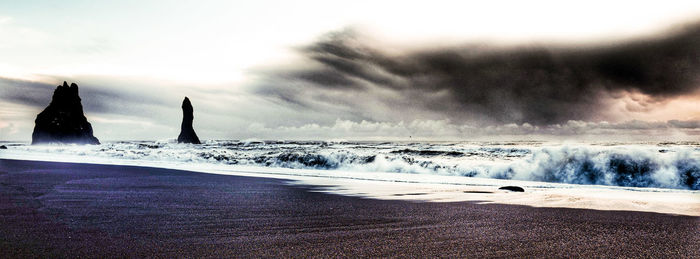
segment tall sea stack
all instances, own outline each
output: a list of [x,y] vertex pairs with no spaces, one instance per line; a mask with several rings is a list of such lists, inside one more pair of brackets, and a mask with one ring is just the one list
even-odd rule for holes
[[35,127],[32,136],[32,144],[50,143],[83,144],[100,144],[98,139],[93,136],[93,131],[91,125],[84,116],[80,98],[78,92],[78,87],[74,82],[69,86],[64,80],[63,85],[58,85],[54,92],[51,103],[42,112],[38,114],[35,123]]
[[186,96],[182,103],[183,117],[181,127],[181,131],[178,137],[178,143],[184,143],[201,144],[201,143],[192,126],[193,120],[193,108],[189,99]]

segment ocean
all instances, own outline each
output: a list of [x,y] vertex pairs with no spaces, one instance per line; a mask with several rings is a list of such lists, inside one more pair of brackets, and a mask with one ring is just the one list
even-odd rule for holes
[[109,142],[99,145],[31,145],[27,143],[9,142],[1,143],[9,148],[0,152],[0,158],[27,159],[85,162],[125,161],[135,165],[159,163],[211,166],[233,170],[269,169],[285,169],[276,171],[294,174],[298,171],[322,173],[326,177],[353,177],[353,174],[370,173],[389,173],[398,176],[403,174],[427,176],[454,176],[481,179],[495,179],[585,185],[654,188],[684,190],[700,190],[700,142],[619,143],[615,142],[581,143],[541,142],[537,141],[495,142],[434,142],[304,141],[210,140],[200,145],[180,144],[168,141],[127,141]]

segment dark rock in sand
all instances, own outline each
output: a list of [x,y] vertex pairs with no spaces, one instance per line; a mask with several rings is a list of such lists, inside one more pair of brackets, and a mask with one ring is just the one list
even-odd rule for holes
[[201,144],[201,143],[193,128],[192,124],[193,120],[193,108],[189,99],[186,96],[182,103],[183,117],[181,127],[181,131],[178,137],[178,143],[184,143]]
[[500,187],[499,190],[507,190],[515,192],[524,192],[524,189],[522,187],[514,186],[502,186],[504,187]]
[[6,149],[8,148],[4,145],[0,145],[0,149]]
[[51,143],[100,144],[99,140],[93,136],[93,131],[91,125],[84,115],[78,91],[78,87],[74,82],[69,86],[64,80],[63,85],[59,85],[55,90],[50,104],[42,112],[38,114],[35,123],[35,127],[32,136],[32,144]]

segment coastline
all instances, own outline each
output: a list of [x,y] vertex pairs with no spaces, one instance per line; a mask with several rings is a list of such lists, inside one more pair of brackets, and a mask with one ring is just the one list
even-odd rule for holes
[[179,170],[147,167],[10,160],[0,159],[0,183],[3,224],[0,230],[5,238],[0,244],[9,257],[77,257],[169,256],[188,257],[289,257],[373,256],[398,257],[411,255],[502,257],[506,256],[585,257],[612,255],[619,257],[698,257],[700,249],[700,218],[656,213],[556,208],[537,208],[526,206],[464,202],[417,202],[371,199],[330,194],[317,187],[290,183],[280,179],[199,173]]
[[[558,208],[569,208],[650,212],[692,216],[700,216],[700,191],[643,187],[629,187],[556,183],[429,174],[303,169],[245,166],[211,163],[175,161],[164,161],[149,159],[129,159],[114,157],[104,157],[85,155],[78,151],[71,150],[72,154],[10,150],[0,151],[0,159],[16,159],[23,160],[102,164],[149,167],[191,171],[203,173],[270,178],[285,180],[293,184],[315,186],[316,191],[342,195],[376,199],[439,202],[453,202],[462,201]],[[526,189],[526,193],[514,193],[497,189],[501,186],[517,185]]]

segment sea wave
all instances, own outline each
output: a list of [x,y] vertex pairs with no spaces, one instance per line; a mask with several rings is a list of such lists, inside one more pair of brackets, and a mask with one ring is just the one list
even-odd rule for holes
[[696,143],[620,144],[614,143],[588,144],[504,143],[413,143],[365,142],[285,141],[209,141],[202,145],[179,144],[167,142],[116,142],[93,146],[66,146],[58,145],[34,146],[19,144],[10,146],[11,150],[46,153],[139,160],[190,162],[300,169],[336,170],[345,172],[360,171],[450,175],[577,184],[635,187],[649,187],[700,190],[700,146]]
[[482,176],[503,179],[514,179],[577,184],[589,184],[634,187],[652,187],[700,190],[700,159],[695,149],[682,149],[667,153],[652,149],[638,148],[593,149],[584,147],[561,147],[559,148],[544,148],[525,159],[515,162],[503,167],[496,167],[492,168]]

